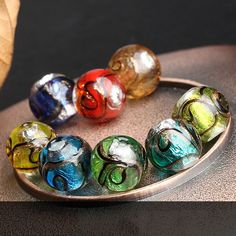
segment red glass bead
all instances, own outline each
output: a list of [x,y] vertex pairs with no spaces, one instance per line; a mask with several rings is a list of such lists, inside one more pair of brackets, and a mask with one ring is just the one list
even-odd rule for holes
[[76,83],[75,90],[75,104],[78,111],[84,117],[93,119],[99,122],[105,122],[117,117],[121,112],[125,102],[125,91],[123,87],[119,81],[117,76],[108,70],[106,69],[94,69],[82,75]]

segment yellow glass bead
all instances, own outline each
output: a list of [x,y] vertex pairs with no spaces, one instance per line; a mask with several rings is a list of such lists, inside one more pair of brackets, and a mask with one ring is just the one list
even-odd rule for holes
[[13,168],[24,169],[29,169],[38,167],[38,160],[40,152],[45,145],[52,139],[56,137],[55,131],[49,126],[43,123],[34,121],[32,122],[26,122],[12,130],[7,141],[6,149],[7,155],[12,164]]
[[140,45],[135,44],[133,45],[128,45],[121,48],[116,51],[111,58],[109,62],[108,66],[111,71],[119,76],[120,81],[126,89],[126,94],[128,98],[132,99],[136,99],[144,97],[152,93],[156,88],[159,82],[161,73],[160,63],[156,55],[149,49],[145,47]]

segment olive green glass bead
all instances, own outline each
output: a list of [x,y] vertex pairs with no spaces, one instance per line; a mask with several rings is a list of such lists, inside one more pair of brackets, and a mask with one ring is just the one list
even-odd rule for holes
[[26,122],[18,126],[11,132],[7,141],[6,149],[7,155],[12,164],[13,167],[19,169],[30,169],[38,167],[38,161],[40,152],[47,143],[52,139],[56,137],[54,130],[49,126],[45,124],[40,122],[33,121],[31,122]]
[[208,142],[216,137],[225,130],[228,124],[230,116],[228,103],[223,94],[213,88],[207,87],[194,87],[188,91],[179,99],[174,108],[172,116],[173,118],[182,119],[187,122],[193,125],[196,130],[200,136],[202,142]]
[[104,186],[111,191],[126,191],[134,188],[140,181],[145,169],[147,165],[147,160],[145,155],[145,151],[141,144],[134,139],[130,137],[126,136],[110,136],[99,142],[94,149],[92,153],[91,160],[91,168],[92,174],[96,181],[102,186]]

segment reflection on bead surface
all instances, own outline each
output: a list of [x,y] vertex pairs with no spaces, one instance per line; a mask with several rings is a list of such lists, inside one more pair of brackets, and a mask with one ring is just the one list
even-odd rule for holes
[[50,74],[46,75],[32,86],[30,95],[29,100],[29,104],[32,111],[36,118],[46,123],[53,125],[58,125],[63,123],[75,114],[76,110],[73,103],[72,97],[74,82],[63,75],[59,74]]
[[230,114],[229,111],[229,106],[224,96],[215,89],[207,87],[194,87],[188,91],[179,99],[174,108],[173,112],[172,117],[182,119],[191,124],[195,127],[203,142],[207,142],[211,140],[217,136],[225,130],[229,121]]
[[126,136],[111,136],[106,138],[97,144],[92,153],[91,162],[91,170],[94,177],[101,186],[106,186],[109,190],[114,191],[124,191],[132,189],[140,182],[141,177],[143,173],[146,168],[147,162],[145,155],[145,151],[141,144],[134,139],[130,137]]
[[35,122],[26,122],[12,130],[7,141],[6,151],[10,161],[11,161],[14,168],[25,169],[29,169],[38,167],[38,160],[40,152],[45,145],[52,139],[56,137],[56,135],[52,128],[47,125],[40,122],[33,121]]
[[112,74],[109,70],[100,69],[96,69],[88,72],[81,76],[77,82],[75,87],[74,96],[75,103],[78,111],[84,117],[93,119],[94,121],[103,122],[117,117],[121,112],[124,106],[125,98],[124,88],[123,87],[118,80],[116,75]]
[[197,163],[201,155],[202,147],[200,138],[194,128],[189,124],[183,122],[179,120],[167,119],[158,124],[158,125],[150,129],[148,136],[146,140],[146,147],[147,155],[152,164],[159,169],[164,172],[171,173],[175,173],[181,171],[190,167]]
[[87,142],[80,137],[70,136],[58,136],[58,137],[49,142],[45,148],[42,151],[40,155],[39,165],[39,169],[42,176],[49,186],[56,189],[60,191],[70,191],[75,190],[81,187],[84,183],[89,174],[90,169],[89,166],[90,164],[91,148]]
[[113,55],[109,62],[109,69],[118,75],[121,82],[124,86],[126,90],[126,94],[128,98],[134,99],[141,98],[150,94],[155,90],[159,82],[161,72],[160,65],[159,61],[155,54],[149,49],[143,46],[134,44],[136,45],[128,45],[121,48],[116,51]]

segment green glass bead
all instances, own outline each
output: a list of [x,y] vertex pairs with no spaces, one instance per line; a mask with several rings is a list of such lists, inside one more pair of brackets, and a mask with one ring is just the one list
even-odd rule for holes
[[184,122],[180,120],[167,119],[150,129],[145,143],[146,147],[147,155],[152,164],[160,170],[171,174],[176,173],[191,167],[197,163],[201,155],[202,149],[202,144],[200,138],[197,133],[193,126]]
[[91,161],[91,167],[92,175],[101,186],[105,186],[107,188],[111,191],[126,191],[134,188],[140,181],[145,169],[147,165],[147,160],[145,155],[145,151],[141,144],[134,139],[130,137],[126,136],[110,136],[99,142],[96,146],[92,152]]
[[224,96],[220,92],[213,88],[207,87],[194,87],[188,91],[179,99],[174,108],[172,116],[173,118],[182,119],[187,122],[193,125],[197,131],[201,138],[202,142],[208,142],[213,139],[225,130],[228,124],[230,115],[229,110],[229,106],[227,101]]
[[13,167],[19,169],[30,169],[38,167],[38,161],[40,152],[47,143],[52,139],[56,137],[54,130],[49,126],[45,124],[40,122],[33,121],[31,122],[27,122],[20,125],[12,130],[7,141],[6,149],[7,155],[12,164]]

